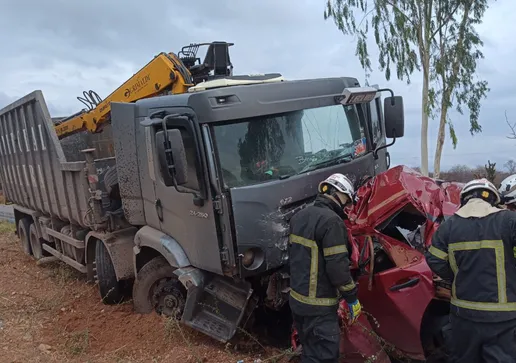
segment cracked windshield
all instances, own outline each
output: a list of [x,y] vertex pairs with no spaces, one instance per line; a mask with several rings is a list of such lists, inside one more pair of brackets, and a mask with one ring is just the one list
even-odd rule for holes
[[355,106],[332,105],[318,108],[307,109],[243,120],[238,122],[214,127],[215,136],[224,180],[228,187],[246,186],[270,180],[275,180],[344,162],[349,162],[366,151],[365,137],[359,122]]

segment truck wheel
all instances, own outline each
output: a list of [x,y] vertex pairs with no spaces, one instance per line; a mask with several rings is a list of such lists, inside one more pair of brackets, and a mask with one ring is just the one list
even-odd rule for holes
[[30,245],[32,252],[32,254],[37,261],[45,256],[45,254],[42,248],[42,241],[37,235],[36,226],[33,222],[30,226],[29,231],[29,237]]
[[170,265],[164,257],[158,256],[146,263],[138,273],[136,277],[133,289],[133,300],[134,308],[137,313],[146,314],[154,310],[159,314],[176,318],[180,318],[183,312],[186,301],[186,291],[183,285],[177,279],[173,272],[176,269]]
[[123,301],[124,297],[123,284],[117,280],[116,274],[109,253],[107,249],[102,241],[97,241],[95,252],[95,262],[97,279],[100,293],[103,303],[110,305],[117,304]]
[[31,224],[32,224],[30,218],[26,217],[25,218],[21,218],[18,223],[17,230],[18,236],[20,240],[23,251],[28,255],[32,255],[31,247],[30,242],[30,237],[29,232]]

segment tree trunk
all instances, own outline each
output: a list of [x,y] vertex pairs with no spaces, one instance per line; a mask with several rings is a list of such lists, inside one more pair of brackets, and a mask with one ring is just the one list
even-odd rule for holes
[[[442,95],[441,104],[441,113],[434,162],[434,178],[438,178],[440,174],[440,163],[442,155],[442,150],[445,139],[445,130],[447,115],[453,90],[454,90],[457,84],[457,77],[459,76],[460,64],[462,53],[462,49],[465,36],[467,22],[472,1],[470,1],[465,6],[464,13],[461,22],[458,41],[457,42],[450,76],[446,78],[446,73],[441,74],[442,80],[442,86],[444,91]],[[441,56],[444,56],[444,44],[441,44]]]
[[423,63],[423,79],[422,102],[422,111],[421,134],[421,174],[428,177],[428,127],[429,117],[428,113],[429,101],[429,59],[426,54]]
[[445,129],[446,124],[447,112],[448,108],[443,101],[441,108],[441,113],[439,126],[438,133],[437,142],[434,161],[434,165],[433,178],[440,178],[440,163],[442,155],[442,151],[446,135],[446,127]]

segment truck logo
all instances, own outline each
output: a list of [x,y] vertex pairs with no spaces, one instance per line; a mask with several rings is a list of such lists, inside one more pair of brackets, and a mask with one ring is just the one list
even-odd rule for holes
[[208,213],[202,212],[191,210],[189,212],[190,216],[192,216],[200,218],[207,219],[208,217]]

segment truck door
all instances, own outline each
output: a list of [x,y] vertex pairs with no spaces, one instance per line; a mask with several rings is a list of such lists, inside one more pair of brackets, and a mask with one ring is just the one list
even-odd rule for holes
[[[162,231],[177,241],[185,251],[192,265],[198,268],[220,274],[222,273],[221,260],[214,215],[214,210],[210,190],[207,186],[207,171],[205,157],[201,143],[202,138],[198,124],[191,118],[181,117],[176,119],[169,119],[166,124],[167,130],[179,129],[186,153],[188,179],[186,184],[179,187],[179,192],[174,185],[167,186],[164,181],[164,169],[162,165],[157,165],[155,186],[156,194],[156,208]],[[163,145],[163,134],[161,125],[153,126],[154,132],[154,151],[159,154],[163,148],[158,146]],[[202,199],[193,195],[203,195]],[[160,159],[157,154],[156,160]]]

